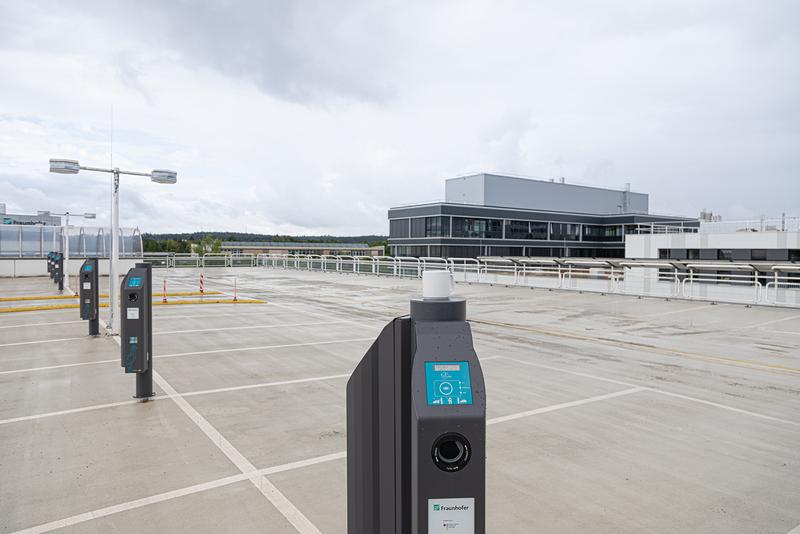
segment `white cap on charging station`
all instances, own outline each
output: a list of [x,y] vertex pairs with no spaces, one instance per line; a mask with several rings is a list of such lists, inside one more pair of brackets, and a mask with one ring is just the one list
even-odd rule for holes
[[422,274],[422,295],[423,299],[446,299],[450,297],[453,289],[453,281],[452,274],[448,271],[440,271],[424,271]]

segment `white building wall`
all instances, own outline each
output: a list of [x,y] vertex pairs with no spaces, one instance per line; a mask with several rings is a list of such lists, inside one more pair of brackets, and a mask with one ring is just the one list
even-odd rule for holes
[[658,258],[658,249],[800,249],[800,232],[739,232],[735,233],[710,234],[692,233],[627,235],[625,239],[625,257],[630,258]]

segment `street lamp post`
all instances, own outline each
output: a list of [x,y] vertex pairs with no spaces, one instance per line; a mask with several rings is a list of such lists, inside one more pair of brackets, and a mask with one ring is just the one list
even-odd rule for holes
[[119,179],[121,174],[128,175],[149,177],[152,182],[163,184],[175,184],[177,180],[177,172],[168,170],[154,170],[149,173],[121,170],[117,168],[110,169],[94,167],[82,166],[76,160],[58,159],[50,159],[50,172],[65,174],[76,174],[82,170],[112,174],[112,201],[111,206],[112,240],[109,276],[110,312],[109,331],[112,335],[118,333],[118,319],[116,311],[119,306],[119,297],[117,264],[119,257]]
[[68,266],[70,257],[69,252],[69,218],[71,214],[86,219],[95,219],[97,214],[88,212],[81,214],[72,214],[68,211],[64,213],[49,212],[53,215],[65,217],[65,223],[63,235],[63,241],[64,243],[62,247],[64,253],[65,275],[66,273],[65,282],[66,282],[65,286],[67,290],[71,292],[71,289],[69,285],[69,268]]

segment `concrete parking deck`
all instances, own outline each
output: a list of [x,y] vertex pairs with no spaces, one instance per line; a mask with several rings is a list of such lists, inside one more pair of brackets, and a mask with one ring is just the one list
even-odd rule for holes
[[[133,402],[134,379],[119,367],[119,345],[110,337],[89,338],[76,309],[0,314],[0,532],[261,532],[342,533],[346,531],[345,386],[347,377],[387,320],[407,312],[409,298],[419,291],[419,281],[370,276],[241,268],[207,270],[206,288],[232,293],[234,275],[241,295],[269,300],[268,304],[161,307],[154,309],[156,401]],[[459,284],[455,292],[468,299],[468,312],[486,379],[488,402],[487,531],[492,533],[613,532],[752,532],[785,534],[800,525],[800,314],[797,310],[640,299],[632,297]],[[45,278],[0,280],[0,296],[54,294],[52,282]],[[198,270],[154,270],[155,289],[166,276],[171,291],[197,288]]]

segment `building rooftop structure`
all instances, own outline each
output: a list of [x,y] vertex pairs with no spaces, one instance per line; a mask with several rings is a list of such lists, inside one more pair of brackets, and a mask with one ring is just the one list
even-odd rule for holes
[[445,202],[450,203],[542,211],[578,213],[593,215],[628,214],[647,214],[649,210],[649,198],[647,194],[631,192],[629,186],[622,190],[567,183],[563,178],[559,181],[525,178],[484,173],[474,175],[445,179]]
[[620,190],[488,174],[477,174],[445,180],[445,201],[394,207],[389,210],[389,246],[395,256],[426,256],[457,257],[501,256],[623,257],[625,236],[636,231],[637,225],[648,223],[683,227],[695,232],[700,223],[694,218],[649,214],[649,198],[647,194],[630,191],[628,187]]
[[7,213],[6,204],[0,202],[0,217],[3,225],[36,225],[61,226],[61,217],[53,215],[48,211],[38,211],[35,215],[31,214],[13,214]]

